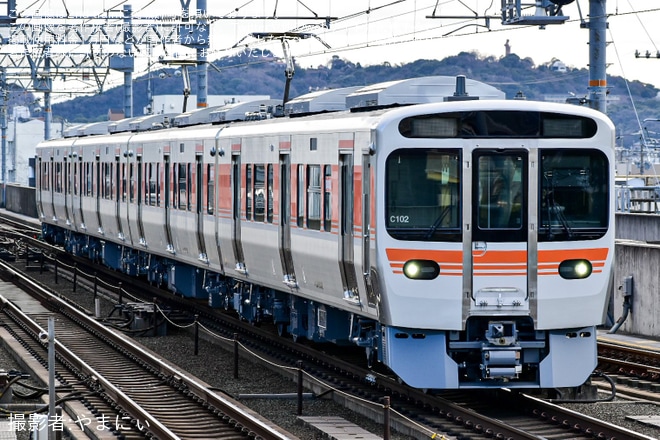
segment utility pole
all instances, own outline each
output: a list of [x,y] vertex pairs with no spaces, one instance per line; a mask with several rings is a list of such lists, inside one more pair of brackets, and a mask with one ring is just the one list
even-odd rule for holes
[[607,112],[607,103],[606,99],[607,95],[606,52],[607,43],[606,38],[607,25],[606,0],[590,0],[589,5],[589,22],[582,25],[588,27],[589,31],[589,97],[588,102],[590,107],[605,113]]

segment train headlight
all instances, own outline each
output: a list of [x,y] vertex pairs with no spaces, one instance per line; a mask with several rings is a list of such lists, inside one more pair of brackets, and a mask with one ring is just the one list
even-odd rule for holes
[[559,266],[559,273],[562,278],[567,279],[581,279],[586,278],[591,275],[592,271],[592,265],[589,260],[581,259],[576,259],[572,260],[566,260],[562,262]]
[[408,260],[403,267],[403,272],[405,276],[411,279],[417,279],[428,280],[436,278],[441,270],[435,261],[427,260]]

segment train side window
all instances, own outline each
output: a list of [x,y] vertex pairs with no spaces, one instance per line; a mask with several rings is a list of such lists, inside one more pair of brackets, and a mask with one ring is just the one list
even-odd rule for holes
[[330,165],[324,165],[324,179],[323,183],[324,187],[323,189],[324,193],[324,231],[331,232],[332,210],[332,169]]
[[297,183],[296,181],[297,189],[297,214],[296,212],[297,220],[297,226],[302,228],[304,224],[304,220],[305,190],[305,170],[303,165],[299,164],[297,167]]
[[307,224],[308,229],[321,230],[321,209],[322,205],[321,182],[321,169],[320,165],[309,165],[307,168]]
[[206,202],[207,206],[207,214],[214,214],[215,200],[215,168],[213,164],[207,164],[207,198]]
[[178,208],[178,166],[175,162],[172,166],[172,179],[173,185],[169,188],[165,190],[171,191],[172,195],[172,201],[171,206],[176,209]]
[[245,215],[247,220],[253,220],[252,213],[252,193],[251,189],[252,185],[252,165],[248,163],[245,167],[246,177],[246,183],[245,190],[246,198]]
[[254,221],[265,222],[265,205],[266,201],[265,190],[265,169],[264,165],[254,165],[254,184],[253,189],[254,211]]
[[266,198],[267,198],[266,202],[267,210],[267,223],[273,223],[273,198],[274,176],[273,165],[268,163],[267,168],[267,190],[265,194]]

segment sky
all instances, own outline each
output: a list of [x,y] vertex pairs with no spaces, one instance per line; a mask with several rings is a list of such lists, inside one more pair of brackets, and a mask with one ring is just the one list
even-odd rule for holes
[[[383,63],[400,64],[420,59],[441,59],[466,51],[477,52],[482,56],[502,57],[507,40],[513,53],[523,58],[531,58],[537,66],[558,59],[570,67],[587,68],[589,31],[580,27],[581,21],[588,21],[589,0],[577,0],[563,7],[563,15],[569,17],[564,24],[554,24],[543,27],[502,25],[500,17],[501,0],[207,0],[207,15],[220,18],[212,21],[209,60],[241,53],[251,55],[251,60],[257,60],[261,50],[267,49],[279,56],[283,55],[281,41],[264,41],[249,37],[253,32],[282,32],[295,30],[308,33],[309,38],[288,41],[290,52],[300,67],[324,65],[335,55],[364,66]],[[653,84],[660,89],[660,59],[655,57],[660,48],[660,3],[656,0],[606,0],[608,14],[607,51],[608,74]],[[157,18],[178,14],[182,9],[181,0],[106,0],[93,2],[78,0],[18,0],[17,10],[22,17],[49,16],[91,16],[108,14],[120,17],[123,4],[130,4],[136,16]],[[182,47],[170,47],[166,54],[156,46],[149,57],[144,50],[136,57],[136,77],[145,72],[149,59],[154,60],[160,55],[167,58],[192,59],[194,52]],[[123,80],[120,74],[114,74],[105,87],[120,85]],[[194,15],[197,9],[196,0],[188,0],[190,13]],[[650,58],[635,58],[635,51],[652,53]],[[325,19],[314,18],[332,17],[328,29]],[[525,14],[534,14],[532,7],[525,10]],[[535,0],[522,0],[527,5]]]

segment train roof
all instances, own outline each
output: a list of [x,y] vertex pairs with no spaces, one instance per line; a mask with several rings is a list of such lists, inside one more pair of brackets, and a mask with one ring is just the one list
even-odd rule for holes
[[[106,121],[75,126],[65,131],[64,137],[80,137],[92,135],[111,134],[125,131],[140,132],[169,127],[178,130],[202,124],[223,124],[226,129],[237,123],[241,127],[240,132],[251,131],[238,122],[260,120],[260,124],[268,123],[267,119],[284,119],[276,116],[288,116],[294,119],[317,114],[319,120],[346,119],[350,113],[412,105],[438,102],[480,100],[480,106],[489,106],[483,101],[498,100],[505,100],[505,93],[485,83],[468,79],[461,75],[456,77],[450,76],[430,76],[382,82],[377,84],[316,91],[294,98],[282,106],[279,99],[259,99],[252,101],[227,103],[223,105],[193,110],[182,114],[172,113],[148,115],[116,121]],[[331,112],[333,114],[327,118],[319,115]]]
[[253,101],[230,103],[210,112],[208,120],[203,122],[218,123],[245,120],[259,120],[268,118],[270,113],[267,111],[281,104],[281,100],[275,99],[262,99]]
[[346,110],[346,97],[350,94],[362,88],[362,86],[355,86],[342,88],[321,90],[308,93],[300,96],[289,101],[285,104],[285,115],[296,115],[332,111],[339,111]]
[[490,85],[463,77],[437,76],[428,76],[416,78],[384,82],[360,88],[346,96],[346,107],[350,109],[378,107],[392,105],[401,105],[440,102],[456,99],[505,99],[505,93]]

